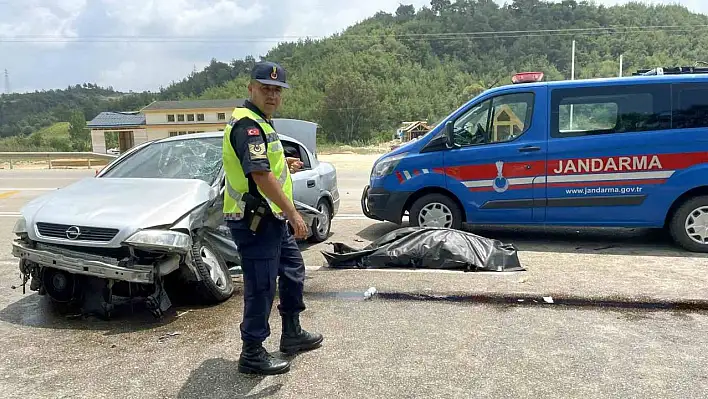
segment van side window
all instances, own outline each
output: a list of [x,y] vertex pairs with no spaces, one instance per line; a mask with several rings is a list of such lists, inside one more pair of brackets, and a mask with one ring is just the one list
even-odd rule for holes
[[673,87],[673,129],[683,129],[708,127],[708,84],[675,84]]
[[585,87],[553,90],[552,95],[551,136],[555,138],[575,137],[589,135],[638,132],[669,129],[671,123],[670,100],[670,90],[668,85],[635,85],[627,86]]
[[464,146],[508,142],[513,140],[523,134],[530,125],[533,112],[534,98],[534,93],[513,93],[494,97],[476,105],[456,120],[454,124],[454,140],[457,145]]

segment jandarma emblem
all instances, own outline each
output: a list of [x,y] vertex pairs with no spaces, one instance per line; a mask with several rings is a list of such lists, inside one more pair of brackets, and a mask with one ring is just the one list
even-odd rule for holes
[[277,71],[277,67],[273,66],[272,73],[271,71],[270,77],[273,79],[277,79],[278,77]]

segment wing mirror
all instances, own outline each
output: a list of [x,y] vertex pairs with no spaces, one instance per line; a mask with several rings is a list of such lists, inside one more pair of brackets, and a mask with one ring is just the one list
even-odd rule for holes
[[445,125],[445,144],[447,148],[452,148],[453,146],[453,138],[454,126],[452,122],[448,121]]

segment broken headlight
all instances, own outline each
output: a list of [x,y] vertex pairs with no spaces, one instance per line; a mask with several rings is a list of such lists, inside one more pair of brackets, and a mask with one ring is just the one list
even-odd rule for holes
[[393,172],[398,164],[408,153],[401,153],[392,156],[386,157],[378,161],[374,166],[371,173],[372,177],[376,178],[383,177]]
[[27,232],[27,227],[26,220],[24,217],[20,217],[16,222],[13,228],[13,233],[18,235],[21,234],[26,234]]
[[169,230],[140,230],[124,241],[126,244],[143,248],[153,248],[159,250],[171,250],[188,251],[191,246],[191,237],[186,234]]

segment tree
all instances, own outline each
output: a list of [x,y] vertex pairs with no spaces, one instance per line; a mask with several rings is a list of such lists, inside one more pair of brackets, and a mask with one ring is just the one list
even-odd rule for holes
[[90,136],[89,131],[86,127],[86,123],[84,115],[81,111],[74,111],[69,120],[70,125],[69,128],[69,139],[72,148],[76,151],[88,151],[90,148]]
[[372,84],[365,80],[359,75],[352,72],[347,72],[330,78],[325,87],[325,95],[321,112],[321,124],[328,138],[334,142],[351,142],[356,139],[367,140],[371,137],[372,129],[378,116],[375,98],[376,92]]

